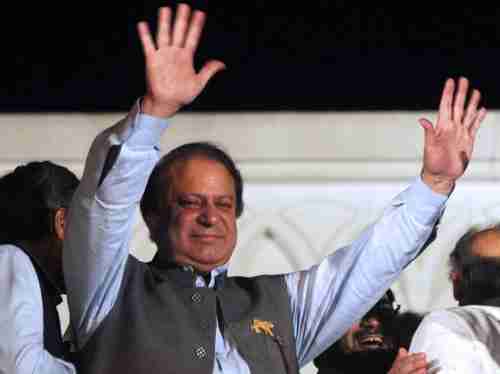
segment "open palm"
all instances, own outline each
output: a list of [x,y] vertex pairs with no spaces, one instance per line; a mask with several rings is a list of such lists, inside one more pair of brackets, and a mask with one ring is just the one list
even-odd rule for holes
[[447,79],[443,90],[437,121],[435,127],[428,119],[421,119],[420,123],[425,131],[423,176],[423,180],[437,192],[448,193],[453,187],[454,183],[465,171],[471,157],[477,132],[486,114],[485,108],[478,109],[480,98],[480,92],[474,89],[465,110],[465,105],[469,84],[466,78],[460,78],[457,91],[453,79]]
[[214,60],[207,62],[199,72],[195,71],[193,63],[194,57],[201,35],[205,20],[205,14],[200,11],[196,11],[191,15],[190,7],[185,4],[179,4],[173,27],[171,23],[171,11],[169,7],[160,8],[158,20],[158,29],[155,42],[145,21],[138,24],[138,30],[145,57],[147,92],[145,98],[145,113],[161,116],[169,116],[173,114],[183,106],[193,101],[201,92],[212,76],[226,67],[222,62]]

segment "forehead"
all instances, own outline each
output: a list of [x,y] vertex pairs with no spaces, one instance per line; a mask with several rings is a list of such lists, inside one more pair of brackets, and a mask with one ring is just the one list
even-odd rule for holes
[[500,233],[496,230],[487,230],[480,233],[473,239],[472,246],[471,250],[473,255],[484,257],[500,257]]
[[186,160],[179,161],[174,164],[170,170],[171,192],[175,194],[184,193],[193,193],[207,195],[224,195],[235,196],[235,189],[233,177],[224,165],[217,161],[205,158],[196,157]]

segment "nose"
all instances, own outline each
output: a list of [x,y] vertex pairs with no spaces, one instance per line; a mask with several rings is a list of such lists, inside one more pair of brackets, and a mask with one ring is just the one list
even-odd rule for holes
[[206,204],[205,206],[200,213],[198,217],[198,222],[202,225],[206,227],[210,227],[216,225],[218,221],[218,216],[216,208],[211,204]]
[[367,317],[369,318],[364,318],[361,323],[361,326],[372,331],[373,331],[377,330],[380,326],[380,322],[377,318],[373,317]]

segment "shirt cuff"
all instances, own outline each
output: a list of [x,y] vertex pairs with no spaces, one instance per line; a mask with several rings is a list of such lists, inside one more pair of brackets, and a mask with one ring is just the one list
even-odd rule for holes
[[140,101],[139,99],[130,114],[133,119],[133,130],[131,135],[127,140],[127,144],[134,146],[148,146],[152,145],[158,147],[161,136],[169,125],[169,121],[164,118],[154,117],[140,112]]
[[435,223],[438,218],[440,218],[444,211],[448,196],[440,194],[435,192],[424,183],[420,177],[417,177],[415,181],[407,190],[405,201],[411,214],[415,219],[415,220],[423,225],[430,225]]

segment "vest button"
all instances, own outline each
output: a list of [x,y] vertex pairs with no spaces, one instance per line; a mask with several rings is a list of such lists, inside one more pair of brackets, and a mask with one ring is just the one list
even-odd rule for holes
[[205,348],[200,346],[201,347],[196,348],[195,351],[195,356],[199,359],[201,360],[206,358],[207,357],[207,353]]
[[193,295],[192,293],[191,299],[193,303],[200,303],[202,301],[202,297],[200,293],[196,292]]
[[196,304],[202,303],[201,302],[201,294],[199,292],[195,292],[195,293],[191,295],[191,301]]

